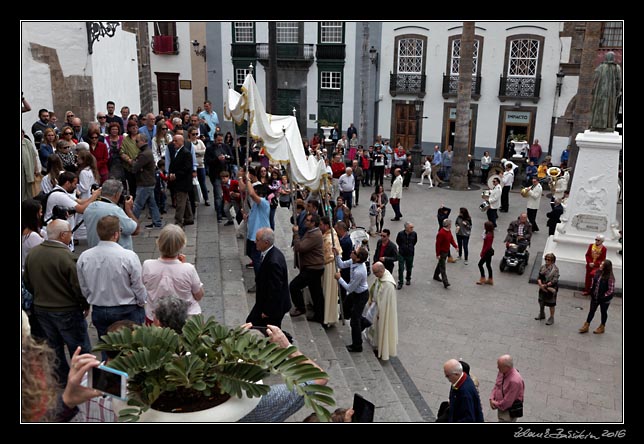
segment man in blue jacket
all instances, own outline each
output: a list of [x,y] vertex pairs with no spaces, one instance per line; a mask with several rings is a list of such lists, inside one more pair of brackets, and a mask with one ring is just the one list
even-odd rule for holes
[[449,397],[449,409],[448,422],[484,422],[481,404],[479,394],[477,389],[469,375],[463,371],[462,363],[455,359],[451,359],[444,363],[444,371],[445,377],[451,382],[451,387]]

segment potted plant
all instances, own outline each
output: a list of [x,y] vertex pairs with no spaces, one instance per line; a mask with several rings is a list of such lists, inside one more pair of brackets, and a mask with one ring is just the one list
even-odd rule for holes
[[271,374],[279,374],[290,388],[295,387],[299,394],[303,395],[305,404],[323,418],[328,419],[331,413],[321,404],[334,405],[333,390],[329,387],[314,384],[303,387],[299,383],[328,376],[310,363],[303,363],[307,359],[302,355],[289,358],[297,347],[280,348],[266,338],[256,336],[241,327],[230,329],[217,323],[213,317],[206,319],[200,314],[189,318],[180,335],[171,329],[152,326],[139,326],[132,330],[126,328],[106,334],[93,350],[98,351],[119,351],[118,356],[108,362],[108,366],[128,373],[128,408],[119,410],[119,421],[134,422],[148,409],[183,412],[201,410],[226,401],[230,398],[256,398],[256,404],[261,396],[269,392],[270,386],[263,384],[262,379]]
[[332,122],[327,121],[329,120],[323,119],[319,119],[318,122],[320,128],[323,132],[326,141],[330,141],[330,135],[331,131],[336,125],[336,123]]

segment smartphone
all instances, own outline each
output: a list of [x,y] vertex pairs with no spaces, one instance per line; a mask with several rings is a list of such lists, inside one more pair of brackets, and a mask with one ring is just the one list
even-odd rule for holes
[[268,336],[267,327],[265,326],[256,326],[254,325],[250,328],[252,329],[260,331],[264,336]]
[[367,400],[359,394],[357,392],[354,396],[353,407],[354,413],[352,417],[352,422],[361,423],[372,423],[374,418],[375,405],[371,402]]
[[92,368],[88,375],[88,386],[98,390],[108,395],[127,401],[127,384],[128,374],[124,372],[102,365]]

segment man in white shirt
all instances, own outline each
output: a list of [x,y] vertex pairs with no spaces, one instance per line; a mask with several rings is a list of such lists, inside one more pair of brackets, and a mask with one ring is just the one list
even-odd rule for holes
[[78,278],[82,293],[92,307],[92,323],[96,328],[99,338],[107,333],[108,327],[114,322],[127,319],[142,325],[145,319],[144,305],[147,298],[147,293],[142,280],[142,268],[140,260],[136,253],[123,247],[117,243],[121,233],[119,218],[113,215],[109,215],[101,218],[96,226],[96,230],[100,240],[98,245],[83,252],[79,257],[77,263]]
[[345,169],[345,174],[341,175],[338,181],[338,185],[340,193],[345,202],[349,209],[353,208],[352,207],[352,195],[355,188],[355,177],[353,174],[353,170],[350,166]]

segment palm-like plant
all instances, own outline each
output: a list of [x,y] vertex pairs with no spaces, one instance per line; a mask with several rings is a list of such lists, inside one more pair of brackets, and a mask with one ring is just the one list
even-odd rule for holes
[[327,421],[331,413],[321,404],[334,405],[333,391],[330,387],[314,384],[300,387],[303,382],[329,376],[309,363],[303,363],[307,358],[302,355],[288,358],[297,348],[293,346],[282,348],[264,338],[257,337],[241,327],[230,329],[217,323],[213,317],[206,319],[200,314],[189,318],[184,326],[181,336],[171,329],[151,326],[141,326],[131,330],[126,328],[104,335],[94,351],[119,351],[119,355],[109,362],[109,366],[128,373],[128,405],[133,407],[119,411],[119,421],[138,421],[140,415],[163,397],[179,398],[188,405],[199,400],[222,394],[241,398],[244,391],[248,397],[261,397],[269,392],[270,386],[258,382],[270,374],[279,374],[291,390],[294,386],[298,393],[304,396],[305,404]]

